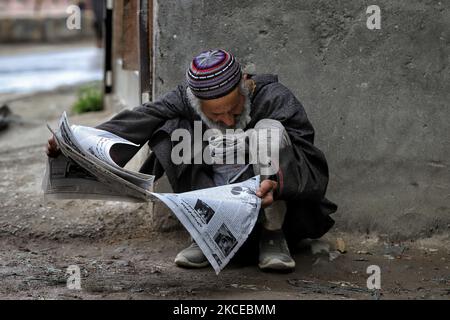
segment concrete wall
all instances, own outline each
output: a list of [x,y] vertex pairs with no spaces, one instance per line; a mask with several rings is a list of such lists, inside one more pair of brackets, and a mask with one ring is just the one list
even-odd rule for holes
[[157,96],[170,89],[183,79],[185,70],[192,56],[204,48],[221,47],[231,50],[244,65],[249,64],[259,73],[274,73],[300,98],[316,130],[316,143],[325,153],[329,161],[331,176],[328,197],[339,204],[339,211],[334,216],[338,223],[336,228],[364,231],[377,231],[400,237],[426,236],[435,232],[450,231],[450,181],[449,160],[450,136],[448,122],[450,118],[450,1],[376,0],[382,11],[382,30],[371,31],[366,28],[366,9],[373,1],[274,0],[268,1],[230,0],[225,1],[157,0],[155,92]]
[[113,86],[115,95],[121,100],[122,104],[132,108],[139,106],[140,102],[139,77],[139,71],[127,70],[123,69],[123,64],[122,59],[116,59],[114,62],[113,72],[114,74],[114,86]]

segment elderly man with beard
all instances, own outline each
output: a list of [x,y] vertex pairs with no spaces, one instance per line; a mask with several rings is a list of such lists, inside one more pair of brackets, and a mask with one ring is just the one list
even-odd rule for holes
[[[295,245],[299,240],[307,238],[319,238],[333,226],[334,222],[329,215],[336,211],[336,205],[325,198],[328,179],[328,167],[324,155],[314,144],[314,130],[301,104],[289,89],[278,82],[277,76],[268,74],[260,75],[243,74],[239,63],[230,52],[215,49],[202,52],[193,59],[186,73],[186,81],[154,102],[144,104],[132,110],[123,111],[97,128],[114,133],[141,146],[147,142],[152,152],[141,168],[141,172],[153,174],[157,180],[165,172],[174,192],[183,192],[242,181],[261,173],[261,185],[256,195],[262,199],[262,208],[257,226],[259,238],[259,266],[262,270],[293,271],[296,263],[291,256],[288,245]],[[201,121],[203,129],[217,129],[226,136],[226,129],[240,129],[253,132],[277,130],[278,134],[257,143],[266,143],[278,149],[278,159],[269,158],[269,162],[248,164],[191,163],[174,164],[171,158],[171,151],[175,144],[171,139],[171,133],[180,128],[188,130],[193,137],[194,121]],[[194,242],[176,256],[175,263],[181,267],[195,268],[206,267],[209,263],[197,244]],[[119,165],[125,165],[137,151],[127,149],[113,156]],[[58,152],[54,141],[51,137],[46,154],[53,156]],[[203,148],[215,149],[206,141],[201,141]],[[277,169],[268,175],[267,165]],[[234,151],[226,149],[225,153]]]

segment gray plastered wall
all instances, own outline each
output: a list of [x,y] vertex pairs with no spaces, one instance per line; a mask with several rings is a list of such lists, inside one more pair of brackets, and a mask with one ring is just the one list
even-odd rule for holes
[[[330,178],[328,197],[340,205],[335,217],[338,229],[366,232],[376,231],[404,238],[423,236],[450,230],[450,172],[449,168],[450,144],[449,122],[450,116],[450,1],[354,1],[295,0],[256,1],[240,0],[214,1],[166,0],[156,1],[154,95],[159,96],[183,80],[185,71],[192,56],[206,48],[224,48],[234,53],[242,64],[259,73],[274,73],[279,75],[280,81],[292,90],[303,104],[316,130],[316,143],[325,153],[329,162]],[[377,4],[381,10],[381,30],[369,30],[366,25],[368,5]]]

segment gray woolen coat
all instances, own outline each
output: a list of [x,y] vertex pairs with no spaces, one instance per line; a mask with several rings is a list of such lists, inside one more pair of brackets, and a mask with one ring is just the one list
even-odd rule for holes
[[[280,150],[280,169],[277,175],[279,186],[278,198],[287,201],[287,213],[283,226],[288,242],[306,238],[319,238],[333,226],[334,222],[329,215],[337,211],[337,206],[325,198],[329,175],[327,163],[324,155],[314,144],[314,129],[308,119],[304,108],[290,90],[278,82],[277,76],[267,74],[263,75],[248,75],[255,85],[251,94],[251,120],[245,129],[253,128],[260,119],[275,119],[283,124],[293,144],[285,150]],[[165,172],[174,192],[183,192],[215,186],[212,177],[212,166],[204,164],[188,164],[176,165],[172,163],[170,156],[174,143],[170,138],[172,132],[178,128],[183,128],[193,133],[193,121],[202,119],[190,105],[186,93],[186,84],[181,84],[175,89],[154,102],[144,104],[131,110],[122,111],[110,120],[96,127],[106,130],[142,146],[147,142],[152,152],[141,168],[141,172],[152,174],[159,178]],[[117,150],[114,158],[121,165],[125,165],[138,150],[138,148]],[[240,179],[246,179],[254,174],[250,171]]]

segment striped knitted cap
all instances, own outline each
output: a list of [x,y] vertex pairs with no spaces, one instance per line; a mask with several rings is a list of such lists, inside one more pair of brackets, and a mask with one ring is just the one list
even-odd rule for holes
[[239,83],[241,79],[241,67],[232,54],[224,50],[215,49],[213,50],[204,51],[194,58],[186,74],[187,82],[194,95],[201,99],[215,99],[226,95],[234,89]]

